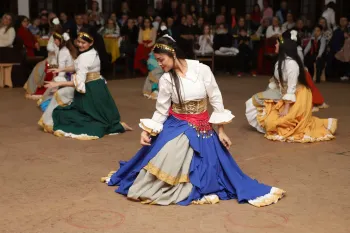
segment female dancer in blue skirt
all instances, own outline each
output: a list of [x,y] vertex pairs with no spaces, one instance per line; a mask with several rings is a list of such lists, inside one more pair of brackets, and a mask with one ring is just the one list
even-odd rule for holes
[[[231,141],[225,133],[224,124],[230,123],[234,117],[229,110],[224,109],[221,92],[209,67],[195,60],[189,60],[183,59],[176,43],[170,36],[166,35],[158,40],[154,47],[154,54],[160,66],[165,72],[159,82],[159,94],[157,100],[155,113],[151,119],[141,119],[140,126],[143,130],[141,134],[141,143],[143,147],[129,162],[120,162],[120,167],[117,172],[113,172],[100,180],[111,186],[119,186],[116,192],[125,195],[130,199],[137,200],[143,203],[163,205],[177,204],[181,205],[198,204],[214,204],[220,200],[237,199],[241,203],[247,202],[258,207],[269,205],[277,202],[284,195],[285,191],[281,189],[262,184],[243,173],[232,157],[228,150],[231,145]],[[207,100],[214,110],[210,117],[207,111]],[[211,125],[217,125],[218,129],[216,133]]]

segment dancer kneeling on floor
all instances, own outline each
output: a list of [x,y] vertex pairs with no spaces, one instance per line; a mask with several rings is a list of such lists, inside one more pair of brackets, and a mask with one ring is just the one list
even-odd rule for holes
[[[333,139],[337,126],[337,120],[332,118],[322,119],[312,116],[312,111],[313,105],[312,94],[305,75],[305,70],[297,51],[297,31],[288,31],[276,41],[276,53],[278,53],[278,61],[275,66],[274,78],[269,85],[270,89],[264,92],[258,93],[246,102],[246,115],[248,122],[260,132],[264,133],[267,139],[278,141],[297,142],[306,142],[325,141]],[[279,97],[281,93],[282,98]]]
[[[49,89],[45,92],[43,97],[40,99],[38,104],[44,113],[38,123],[44,130],[46,132],[53,133],[53,124],[52,113],[54,109],[58,106],[65,106],[69,105],[73,101],[74,95],[74,87],[67,87],[69,86],[58,89],[58,87]],[[58,55],[59,70],[63,70],[74,65],[74,61],[77,57],[78,52],[67,33],[62,34],[54,33],[53,36],[55,44],[60,48]],[[57,76],[54,79],[55,82],[65,82],[70,81],[70,73],[63,72],[59,72]]]
[[[96,32],[91,28],[87,29],[83,28],[80,32],[77,39],[77,43],[80,54],[74,63],[74,67],[66,68],[63,70],[53,68],[52,72],[66,72],[75,71],[76,73],[72,75],[72,81],[66,82],[47,82],[45,87],[49,88],[62,87],[74,87],[75,89],[73,102],[67,106],[59,106],[55,108],[52,115],[53,119],[53,131],[56,136],[61,136],[74,138],[82,140],[89,140],[101,138],[105,135],[121,133],[132,129],[124,123],[120,122],[120,116],[119,112],[103,78],[100,74],[101,63],[98,52],[93,47],[95,40]],[[100,46],[94,45],[98,48]]]
[[[237,199],[241,203],[247,202],[258,207],[275,203],[284,195],[285,191],[260,183],[243,173],[228,150],[232,144],[224,130],[224,124],[230,123],[234,117],[229,110],[224,108],[221,92],[209,67],[195,60],[188,60],[184,58],[175,41],[170,36],[166,35],[158,39],[154,47],[154,54],[160,66],[165,72],[159,82],[159,94],[157,100],[155,113],[151,119],[141,119],[140,126],[143,130],[141,134],[141,143],[143,147],[136,155],[127,162],[120,162],[120,169],[116,172],[112,172],[101,180],[111,186],[115,185],[119,187],[116,192],[143,203],[163,205],[177,204],[181,205],[198,204],[213,204],[221,200]],[[207,99],[214,111],[210,117],[207,109]],[[212,125],[217,125],[219,133],[215,132]]]

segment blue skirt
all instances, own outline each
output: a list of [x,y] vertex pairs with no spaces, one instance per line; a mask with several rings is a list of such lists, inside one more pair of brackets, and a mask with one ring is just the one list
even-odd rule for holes
[[[218,136],[214,131],[211,137],[198,136],[197,131],[186,122],[170,116],[166,121],[162,132],[156,137],[152,138],[152,145],[141,148],[135,156],[127,162],[123,161],[120,162],[120,169],[112,175],[108,181],[108,186],[119,186],[115,192],[126,195],[140,172],[158,153],[167,143],[181,134],[185,134],[189,141],[190,146],[194,152],[191,162],[189,172],[189,180],[193,187],[188,197],[184,200],[176,203],[180,205],[188,205],[208,195],[216,195],[222,200],[237,199],[239,203],[244,203],[253,200],[260,199],[264,204],[259,204],[255,206],[262,206],[274,203],[283,196],[284,191],[258,182],[243,173],[227,149],[220,142]],[[275,190],[279,190],[277,196],[270,191]],[[262,200],[264,196],[270,200]]]

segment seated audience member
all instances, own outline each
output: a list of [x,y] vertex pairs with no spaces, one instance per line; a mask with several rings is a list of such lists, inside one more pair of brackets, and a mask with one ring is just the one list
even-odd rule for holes
[[40,33],[42,36],[47,35],[48,35],[50,30],[49,29],[50,27],[48,19],[48,13],[45,13],[45,12],[40,15],[40,26],[39,24]]
[[304,21],[302,19],[298,19],[294,28],[298,33],[299,38],[302,40],[308,38],[308,34],[309,34],[306,27],[305,28]]
[[235,36],[238,36],[241,29],[245,28],[246,30],[247,28],[246,22],[244,17],[240,17],[236,26],[234,26],[236,27],[232,29],[232,33],[231,34]]
[[282,30],[279,23],[279,19],[277,17],[273,17],[272,21],[272,25],[269,26],[266,32],[266,38],[273,38],[271,37],[277,38],[282,34]]
[[255,33],[255,35],[259,37],[260,38],[262,38],[266,36],[266,32],[268,27],[270,26],[270,22],[269,19],[265,18],[267,19],[264,19],[262,23],[259,27]]
[[127,24],[129,17],[127,14],[122,14],[122,16],[118,22],[121,28],[125,26],[127,26]]
[[186,20],[186,25],[181,25],[179,31],[180,37],[178,41],[179,46],[184,52],[188,58],[193,58],[194,54],[193,55],[193,50],[194,42],[198,34],[196,27],[193,24],[193,19],[191,15],[187,15]]
[[28,28],[31,33],[35,36],[40,36],[40,31],[39,27],[40,23],[40,18],[37,18],[33,20],[31,25]]
[[294,28],[295,26],[294,18],[292,13],[288,13],[286,17],[287,18],[286,22],[282,25],[282,33],[288,30],[290,30]]
[[239,70],[238,77],[240,77],[244,71],[246,73],[250,72],[252,63],[252,58],[253,54],[252,53],[252,49],[250,45],[250,38],[247,33],[246,29],[242,28],[241,27],[240,32],[238,38],[238,48],[239,52],[238,55],[238,59],[237,59],[239,64],[238,67]]
[[226,26],[225,28],[225,24],[220,24],[219,28],[217,28],[214,36],[214,40],[213,47],[216,55],[223,56],[232,56],[237,55],[239,51],[231,45],[233,45],[232,35],[228,32],[228,30]]
[[198,34],[202,34],[204,29],[204,19],[203,17],[199,17],[197,21],[196,27],[197,31]]
[[28,57],[34,57],[35,55],[35,49],[38,50],[40,49],[39,42],[38,44],[37,40],[33,34],[28,30],[29,20],[26,16],[19,16],[18,19],[18,24],[17,34],[22,40],[26,49],[26,53]]
[[314,63],[316,63],[316,83],[320,83],[321,79],[321,75],[323,70],[325,66],[325,56],[324,58],[326,47],[326,41],[325,37],[323,37],[322,33],[322,29],[323,29],[321,25],[317,25],[314,30],[314,34],[313,36],[306,47],[304,51],[304,57],[305,65],[308,69],[309,72],[312,78],[314,75]]
[[251,18],[251,14],[247,13],[245,16],[245,28],[248,34],[248,36],[252,35],[257,29],[257,28],[253,22]]
[[198,55],[212,54],[214,52],[213,47],[213,42],[214,38],[212,34],[211,33],[210,27],[209,25],[205,25],[203,31],[203,36],[202,34],[199,38],[198,45],[199,43],[199,49],[194,51]]
[[174,19],[172,17],[168,17],[166,21],[167,25],[168,32],[170,36],[172,36],[176,41],[178,38],[178,34],[175,26],[174,25]]
[[227,27],[229,30],[230,32],[232,29],[229,24],[228,26],[225,21],[225,17],[222,15],[217,15],[215,19],[215,29],[219,28],[221,24],[224,24],[226,28]]
[[7,14],[4,14],[1,20],[0,27],[0,47],[12,47],[16,34],[14,29],[13,26],[12,20],[13,20],[11,15],[6,13]]
[[73,22],[67,18],[69,17],[67,15],[65,12],[61,12],[60,15],[60,19],[59,17],[63,30],[63,32],[67,32],[69,33],[73,26]]
[[350,37],[349,32],[347,29],[344,33],[345,40],[344,45],[340,51],[336,53],[335,58],[341,62],[339,71],[341,81],[348,81],[350,77]]
[[322,33],[327,42],[327,44],[330,42],[333,35],[333,31],[328,27],[327,19],[323,17],[322,16],[319,20],[318,24],[322,26],[323,30],[322,29]]
[[108,19],[105,26],[100,29],[99,32],[102,36],[110,36],[119,37],[121,32],[117,31],[116,22],[112,19]]

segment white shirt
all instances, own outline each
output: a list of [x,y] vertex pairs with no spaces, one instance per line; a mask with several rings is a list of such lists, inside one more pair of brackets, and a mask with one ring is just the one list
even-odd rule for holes
[[199,42],[198,42],[200,47],[199,50],[199,52],[204,54],[207,53],[212,53],[214,51],[212,46],[213,44],[213,35],[209,35],[210,44],[209,42],[208,44],[207,37],[209,36],[201,35],[199,38]]
[[48,63],[51,64],[58,64],[57,62],[59,50],[59,47],[54,43],[54,39],[53,36],[50,36],[47,46],[47,50],[49,54],[48,55]]
[[280,27],[275,27],[274,29],[272,25],[270,25],[267,29],[266,34],[266,38],[270,38],[274,36],[275,35],[281,35],[282,33],[282,31]]
[[6,28],[5,26],[0,28],[0,47],[12,47],[13,41],[14,43],[15,35],[16,35],[15,31],[13,27],[9,28],[7,32],[5,32]]
[[327,25],[329,29],[334,29],[336,25],[335,17],[335,13],[333,9],[329,8],[328,8],[322,13],[322,17],[324,17],[327,21]]
[[[282,99],[287,101],[294,102],[296,101],[296,97],[295,94],[298,82],[299,74],[300,74],[299,70],[299,66],[296,61],[289,57],[287,57],[282,64],[282,72],[284,89],[285,87],[287,90]],[[279,79],[278,68],[278,61],[275,65],[275,67],[274,76],[278,79]],[[279,84],[281,90],[282,92],[282,86],[283,85]]]
[[[221,93],[214,76],[210,69],[207,65],[203,64],[196,60],[186,60],[188,69],[186,76],[180,78],[180,94],[181,92],[183,102],[204,99],[208,97],[210,103],[213,108],[213,112],[210,118],[209,122],[213,124],[223,124],[231,121],[234,117],[229,110],[225,110]],[[158,133],[163,129],[163,124],[168,117],[170,108],[172,103],[179,103],[178,96],[173,82],[169,73],[164,73],[159,81],[159,92],[156,105],[156,110],[153,115],[152,119],[141,119],[141,123],[140,126],[145,125],[147,129],[152,129],[154,133]]]
[[[72,66],[74,65],[74,61],[67,47],[63,47],[59,50],[58,59],[58,65],[59,69],[63,69],[63,68]],[[65,76],[66,72],[60,72],[57,77],[54,78],[55,81],[66,81],[66,80]]]
[[79,55],[78,58],[74,61],[75,71],[76,72],[73,76],[73,80],[75,87],[76,90],[81,93],[85,93],[86,91],[85,84],[87,73],[92,72],[100,72],[100,60],[98,55],[95,49],[92,49]]

